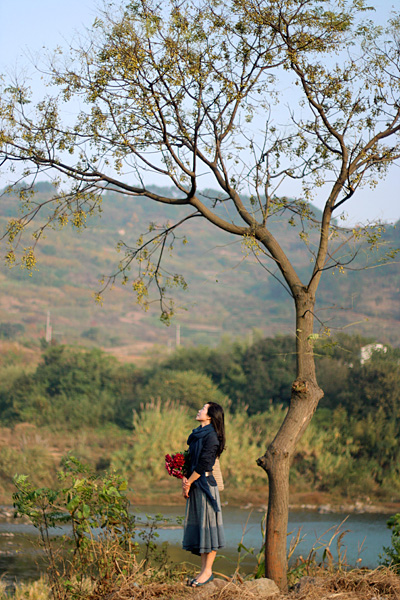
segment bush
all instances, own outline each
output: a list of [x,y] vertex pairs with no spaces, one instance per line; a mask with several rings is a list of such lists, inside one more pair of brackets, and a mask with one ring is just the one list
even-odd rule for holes
[[0,325],[0,339],[4,340],[8,340],[13,339],[20,335],[25,331],[25,327],[22,324],[6,322],[2,322]]
[[[26,475],[18,475],[13,479],[17,490],[13,496],[16,515],[27,517],[38,530],[49,566],[48,572],[53,596],[55,600],[65,600],[69,597],[81,597],[86,578],[90,578],[102,585],[119,576],[136,570],[135,555],[138,550],[138,544],[135,540],[136,528],[135,517],[128,512],[129,502],[126,496],[127,482],[115,473],[106,473],[101,477],[71,456],[64,463],[63,467],[58,474],[59,482],[57,489],[47,487],[35,488]],[[49,535],[49,529],[67,523],[71,525],[70,533],[63,536],[62,541]]]
[[388,528],[392,529],[391,542],[391,547],[383,547],[384,554],[380,554],[381,564],[383,565],[392,567],[397,573],[400,573],[400,513],[398,513],[388,519],[387,524]]
[[86,351],[65,346],[48,347],[42,355],[42,361],[34,373],[22,373],[20,377],[14,378],[12,384],[3,393],[0,388],[0,400],[3,409],[2,420],[7,423],[26,421],[41,426],[45,425],[60,426],[67,424],[69,428],[78,428],[83,426],[96,427],[106,422],[118,421],[121,425],[127,420],[126,413],[131,418],[131,411],[128,407],[128,399],[131,400],[135,390],[136,381],[131,367],[118,364],[116,359],[97,349]]
[[186,450],[186,441],[190,432],[197,424],[187,408],[177,403],[163,403],[159,400],[148,404],[139,412],[135,412],[133,419],[133,433],[132,448],[122,449],[114,453],[112,457],[112,467],[121,472],[126,476],[131,476],[134,482],[138,481],[141,487],[145,488],[163,479],[168,477],[164,464],[164,454]]

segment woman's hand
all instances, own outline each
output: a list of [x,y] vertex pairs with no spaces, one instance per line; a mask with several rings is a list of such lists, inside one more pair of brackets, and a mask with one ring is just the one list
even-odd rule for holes
[[182,482],[182,491],[183,497],[187,499],[189,496],[190,485],[191,485],[186,477],[183,477]]

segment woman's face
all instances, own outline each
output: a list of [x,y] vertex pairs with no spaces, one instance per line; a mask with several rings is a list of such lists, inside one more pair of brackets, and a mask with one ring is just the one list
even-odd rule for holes
[[198,412],[196,418],[196,420],[200,422],[202,425],[205,424],[209,423],[211,420],[209,416],[208,415],[208,409],[209,405],[205,404]]

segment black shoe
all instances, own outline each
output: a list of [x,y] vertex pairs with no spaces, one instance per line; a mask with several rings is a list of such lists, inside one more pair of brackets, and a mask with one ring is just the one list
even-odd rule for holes
[[207,584],[213,581],[214,577],[213,574],[212,574],[209,579],[204,582],[198,582],[197,579],[193,579],[190,583],[190,587],[194,587],[195,588],[206,585]]

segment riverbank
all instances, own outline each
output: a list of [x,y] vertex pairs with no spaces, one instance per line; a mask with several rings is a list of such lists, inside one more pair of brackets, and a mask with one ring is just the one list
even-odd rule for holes
[[[105,586],[90,584],[86,596],[94,600],[101,600],[111,597],[115,600],[125,600],[133,598],[139,600],[221,600],[291,600],[398,600],[400,596],[400,577],[387,568],[370,571],[356,570],[348,572],[316,569],[314,575],[302,577],[294,584],[288,593],[282,593],[277,590],[274,583],[265,579],[242,581],[240,577],[233,580],[217,576],[213,582],[203,588],[195,589],[188,587],[185,580],[177,581],[163,581],[145,582],[137,577],[118,580],[118,584]],[[51,596],[50,586],[43,577],[39,581],[27,584],[17,584],[12,594],[0,580],[0,600],[27,600],[50,600]]]
[[[290,495],[289,510],[296,511],[300,510],[313,511],[323,514],[335,513],[358,514],[386,514],[391,515],[400,512],[400,501],[372,499],[368,498],[352,500],[335,496],[331,496],[327,493],[312,492],[307,494],[301,493],[294,493]],[[266,512],[268,507],[268,489],[242,490],[231,490],[227,487],[221,494],[221,502],[227,506],[236,507],[246,510],[254,510],[258,512]],[[145,496],[139,493],[132,495],[130,499],[134,506],[158,505],[164,507],[184,505],[180,491],[164,493],[160,490],[156,492],[148,492]]]
[[[197,590],[187,588],[184,581],[198,571],[201,559],[189,556],[181,550],[182,530],[175,520],[182,505],[165,508],[165,515],[173,526],[161,527],[158,532],[157,544],[162,552],[149,567],[135,572],[135,576],[123,578],[121,569],[106,582],[88,581],[91,588],[79,594],[80,600],[201,600],[273,600],[400,600],[399,579],[386,569],[376,569],[379,554],[383,545],[389,545],[389,531],[386,527],[386,515],[353,514],[349,516],[321,514],[315,511],[290,512],[288,546],[296,539],[296,547],[290,561],[290,593],[269,595],[262,586],[262,595],[256,594],[257,590],[248,587],[242,583],[251,580],[257,564],[256,555],[262,543],[261,523],[261,507],[223,508],[227,544],[215,564],[216,583]],[[1,512],[8,521],[0,525],[0,579],[9,595],[0,594],[0,600],[51,600],[50,590],[41,573],[46,572],[45,558],[38,546],[37,530],[27,521],[14,520],[12,507],[2,507]],[[137,523],[145,522],[145,514],[155,514],[161,507],[148,505],[139,507]],[[143,548],[140,553],[129,556],[129,564],[142,565]],[[255,552],[239,554],[237,548],[241,538],[247,548],[256,548]],[[53,534],[62,535],[68,531],[66,525]],[[366,566],[363,570],[350,570],[351,565]],[[11,589],[16,580],[15,595],[11,598]],[[326,567],[323,571],[316,566],[322,562]],[[330,552],[323,559],[322,553],[324,549]],[[368,552],[373,555],[373,561],[368,557]]]
[[[160,406],[143,412],[140,427],[134,432],[109,425],[101,429],[82,428],[78,431],[56,430],[46,427],[37,427],[29,423],[19,423],[12,428],[0,427],[0,504],[11,505],[14,490],[13,477],[15,473],[28,475],[34,487],[57,487],[57,473],[64,458],[71,453],[84,463],[89,465],[100,475],[106,471],[115,469],[127,479],[129,488],[128,496],[132,506],[149,504],[163,506],[184,505],[179,480],[169,477],[164,467],[164,454],[172,448],[184,447],[184,441],[176,442],[176,430],[170,430],[168,440],[165,433],[165,422],[175,423],[181,413],[161,413]],[[303,509],[321,512],[372,513],[394,514],[400,511],[400,495],[392,488],[374,487],[368,492],[360,486],[354,488],[333,486],[322,491],[293,472],[291,476],[290,497],[290,508],[294,510]],[[240,454],[234,446],[228,448],[221,461],[225,483],[225,490],[220,499],[232,507],[249,507],[262,512],[266,510],[268,499],[268,484],[266,474],[255,464],[260,452],[260,442],[251,446],[242,440],[244,429],[253,441],[252,432],[246,431],[249,425],[245,418],[243,422],[231,423],[233,439],[241,439]],[[179,431],[186,431],[190,427],[181,425]],[[237,415],[231,419],[239,419],[244,415]],[[245,455],[246,461],[239,458]],[[154,432],[153,438],[148,434]]]
[[[400,512],[400,503],[388,501],[375,502],[358,500],[351,502],[345,500],[324,498],[320,503],[304,501],[302,495],[293,494],[289,506],[289,511],[307,511],[322,514],[382,514],[393,515]],[[180,493],[176,493],[154,494],[149,493],[145,495],[137,494],[128,494],[133,508],[158,505],[162,513],[162,507],[182,506],[183,513],[185,504]],[[222,505],[245,510],[253,510],[260,513],[266,513],[268,507],[261,492],[250,494],[221,494]],[[9,495],[0,495],[0,520],[13,519],[14,512]]]
[[[351,567],[360,566],[370,569],[377,568],[381,561],[379,557],[385,547],[390,546],[391,534],[387,526],[388,515],[382,514],[337,513],[331,514],[321,514],[316,511],[297,510],[289,512],[287,547],[294,548],[290,563],[293,567],[298,559],[312,555],[319,562],[323,559],[323,549],[329,548],[333,562],[342,561],[343,550],[346,555],[346,565]],[[263,513],[253,508],[235,508],[228,505],[223,508],[223,514],[226,545],[218,560],[218,571],[228,576],[232,575],[236,568],[240,558],[240,568],[242,573],[249,575],[257,568],[256,556],[263,543]],[[38,553],[32,554],[32,550],[38,543],[38,531],[25,519],[14,519],[12,508],[3,509],[4,521],[0,521],[0,573],[10,580],[18,580],[37,579],[43,569],[37,569]],[[166,550],[166,556],[169,564],[180,564],[188,560],[195,565],[200,563],[197,557],[192,557],[182,550],[182,529],[181,518],[185,512],[182,504],[168,507],[156,505],[136,506],[135,513],[137,526],[136,538],[140,545],[142,537],[141,530],[148,530],[145,524],[153,519],[146,516],[163,514],[163,519],[157,522],[157,545]],[[68,533],[70,528],[66,525],[51,532],[51,537]],[[246,548],[255,550],[238,554],[238,545],[241,540]],[[337,543],[340,536],[340,555]]]

